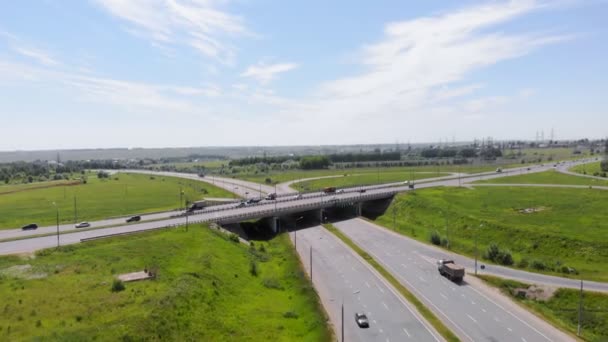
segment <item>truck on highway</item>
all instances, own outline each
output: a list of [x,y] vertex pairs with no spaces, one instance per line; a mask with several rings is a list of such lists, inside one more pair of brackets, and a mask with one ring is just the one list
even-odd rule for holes
[[197,210],[201,210],[205,208],[207,206],[207,202],[204,200],[200,200],[202,201],[197,201],[193,202],[191,206],[187,209],[187,212],[193,212]]
[[438,270],[441,275],[446,277],[452,281],[458,283],[462,281],[464,277],[465,273],[464,267],[459,265],[455,264],[453,260],[446,260],[442,259],[437,261]]
[[323,189],[323,192],[327,194],[331,193],[335,193],[336,192],[336,188],[334,187],[327,187]]

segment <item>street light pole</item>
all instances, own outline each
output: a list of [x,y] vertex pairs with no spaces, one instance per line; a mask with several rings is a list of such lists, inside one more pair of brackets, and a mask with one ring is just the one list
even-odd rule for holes
[[344,342],[344,299],[342,296],[341,314],[341,341]]
[[312,244],[310,247],[310,273],[311,285],[313,281],[313,272],[312,255]]
[[[476,232],[475,235],[475,275],[477,275],[477,271],[478,257],[478,251],[477,238],[478,232]],[[480,224],[480,230],[483,226],[483,224]]]

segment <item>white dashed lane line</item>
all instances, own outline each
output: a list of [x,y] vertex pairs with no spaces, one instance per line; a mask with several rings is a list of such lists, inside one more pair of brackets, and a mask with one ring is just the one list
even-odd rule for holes
[[478,323],[477,322],[473,317],[468,314],[467,315],[469,319],[471,319],[474,323]]

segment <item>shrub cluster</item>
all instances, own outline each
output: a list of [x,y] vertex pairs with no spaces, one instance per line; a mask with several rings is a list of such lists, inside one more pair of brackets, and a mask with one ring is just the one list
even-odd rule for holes
[[484,258],[500,264],[510,266],[508,265],[513,265],[514,261],[511,252],[507,250],[501,251],[499,247],[496,244],[492,243],[488,248],[485,254],[484,253]]

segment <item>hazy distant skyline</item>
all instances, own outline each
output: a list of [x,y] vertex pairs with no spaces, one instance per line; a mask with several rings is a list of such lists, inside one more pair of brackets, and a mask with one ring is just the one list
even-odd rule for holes
[[607,136],[608,112],[607,92],[608,58],[607,0],[423,1],[386,0],[377,2],[323,1],[292,2],[231,0],[109,0],[67,1],[49,0],[34,2],[2,2],[0,10],[0,150],[74,149],[78,148],[362,144],[408,142],[462,141],[485,137],[533,140],[541,130],[548,140],[553,128],[556,139],[599,138]]

